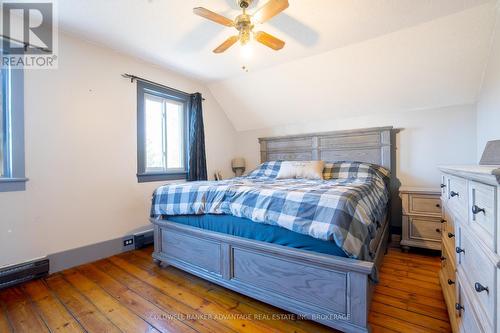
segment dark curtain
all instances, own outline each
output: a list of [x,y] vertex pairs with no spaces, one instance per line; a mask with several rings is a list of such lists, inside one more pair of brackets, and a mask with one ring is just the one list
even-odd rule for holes
[[207,180],[207,168],[206,164],[205,141],[202,108],[202,97],[200,93],[195,93],[190,95],[189,110],[189,160],[187,181],[192,181]]

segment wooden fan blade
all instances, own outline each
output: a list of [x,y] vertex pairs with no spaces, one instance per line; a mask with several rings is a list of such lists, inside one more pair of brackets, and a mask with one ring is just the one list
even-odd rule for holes
[[197,8],[193,8],[193,13],[197,15],[220,24],[230,27],[234,26],[234,22],[231,20],[223,16],[202,7],[195,7]]
[[221,53],[225,51],[239,40],[239,36],[235,35],[237,36],[232,36],[230,37],[215,49],[212,51],[215,53]]
[[254,22],[259,23],[263,23],[268,20],[275,16],[284,10],[289,7],[288,0],[269,0],[266,4],[257,11],[252,17],[254,18]]
[[259,31],[260,32],[256,32],[254,36],[255,40],[262,44],[275,50],[279,50],[283,48],[285,44],[285,42],[265,32]]

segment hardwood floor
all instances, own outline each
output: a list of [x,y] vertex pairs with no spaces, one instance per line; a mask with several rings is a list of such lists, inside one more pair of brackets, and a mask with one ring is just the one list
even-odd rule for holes
[[[171,267],[160,269],[153,264],[150,256],[152,249],[147,248],[126,253],[52,275],[46,278],[0,291],[0,332],[195,332],[333,332],[329,328],[310,321],[300,320],[281,310],[218,286]],[[398,248],[390,248],[385,258],[380,274],[380,283],[376,286],[369,320],[374,332],[451,332],[448,317],[438,279],[439,257],[432,257],[414,253],[402,254]]]

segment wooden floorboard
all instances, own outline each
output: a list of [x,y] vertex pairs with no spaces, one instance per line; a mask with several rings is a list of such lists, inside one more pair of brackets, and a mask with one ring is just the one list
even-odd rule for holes
[[4,332],[9,333],[13,331],[13,329],[11,325],[7,316],[7,312],[3,305],[2,304],[1,300],[0,302],[0,332]]
[[85,265],[78,268],[79,273],[80,272],[100,286],[108,293],[144,320],[149,322],[160,331],[165,332],[172,332],[195,333],[197,331],[189,325],[177,319],[167,320],[161,318],[173,317],[175,313],[169,313],[165,311],[129,288],[125,285],[116,280],[105,272],[100,270],[94,265]]
[[159,331],[134,313],[110,295],[99,286],[83,275],[75,270],[69,270],[62,273],[64,279],[70,283],[74,288],[87,297],[93,305],[94,305],[117,327],[124,332],[144,332],[159,333]]
[[45,323],[36,311],[32,303],[20,287],[13,287],[0,291],[0,301],[2,304],[9,322],[15,332],[49,332],[49,330]]
[[100,270],[107,272],[120,282],[124,284],[142,297],[161,308],[169,314],[166,318],[177,317],[185,323],[200,332],[234,332],[217,321],[213,320],[201,320],[202,313],[171,297],[166,295],[156,288],[138,279],[127,272],[117,267],[107,260],[103,260],[95,264]]
[[[296,318],[277,308],[223,288],[172,267],[158,268],[151,260],[152,247],[129,252],[55,274],[46,278],[0,291],[0,332],[180,332],[185,333],[208,332],[256,332],[324,333],[336,331],[317,323]],[[439,257],[421,253],[403,253],[397,248],[390,248],[380,271],[380,282],[375,288],[369,319],[373,333],[398,332],[451,332],[450,325],[438,279]]]
[[121,330],[112,323],[107,316],[99,311],[86,297],[64,280],[60,274],[57,274],[46,279],[48,286],[65,306],[67,310],[82,326],[87,332],[121,332]]
[[42,280],[37,280],[24,284],[22,287],[24,292],[32,301],[39,314],[44,321],[51,332],[84,332],[83,327],[78,322],[67,310]]

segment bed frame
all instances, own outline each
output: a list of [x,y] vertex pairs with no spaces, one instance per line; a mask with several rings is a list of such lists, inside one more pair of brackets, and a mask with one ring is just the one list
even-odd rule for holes
[[[367,321],[373,286],[370,275],[376,267],[380,266],[385,252],[389,231],[388,213],[378,237],[372,243],[372,249],[376,252],[374,261],[363,261],[307,251],[204,230],[159,219],[150,219],[154,226],[154,247],[153,258],[159,264],[171,265],[227,288],[307,318],[346,332],[369,332]],[[266,138],[260,138],[261,161],[280,160],[353,160],[374,163],[393,170],[393,142],[392,127],[366,129]]]

